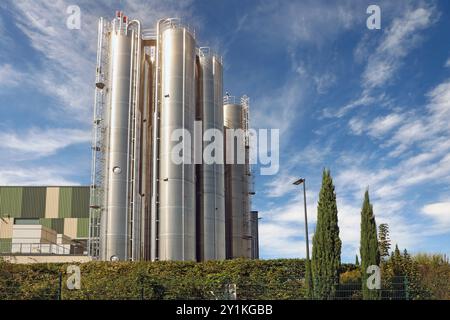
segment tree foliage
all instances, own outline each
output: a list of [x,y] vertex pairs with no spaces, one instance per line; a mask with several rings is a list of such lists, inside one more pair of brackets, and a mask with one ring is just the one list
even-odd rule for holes
[[369,275],[366,273],[368,266],[375,265],[379,266],[380,260],[380,255],[378,247],[377,232],[375,217],[373,211],[373,207],[370,202],[368,190],[365,193],[364,200],[361,212],[361,228],[360,249],[361,263],[363,299],[379,299],[379,291],[369,289],[366,282]]
[[389,257],[389,254],[391,246],[391,242],[389,232],[389,228],[388,224],[380,224],[379,227],[378,235],[379,241],[379,248],[380,256],[382,260],[387,257]]
[[339,282],[339,275],[341,248],[341,241],[339,237],[338,216],[335,189],[329,170],[323,170],[322,186],[319,196],[317,221],[316,228],[313,239],[312,266],[313,286],[314,298],[319,299],[331,299],[335,296],[336,286]]

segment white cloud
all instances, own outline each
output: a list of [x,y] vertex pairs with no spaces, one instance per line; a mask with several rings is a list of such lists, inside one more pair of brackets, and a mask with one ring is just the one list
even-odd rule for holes
[[336,76],[332,73],[324,73],[326,74],[317,75],[313,77],[316,87],[316,89],[319,94],[323,94],[327,92],[336,82]]
[[75,185],[79,185],[79,182],[66,177],[74,173],[67,168],[42,166],[26,166],[28,167],[20,166],[5,166],[0,169],[0,185],[13,186],[21,185],[28,186],[56,186]]
[[7,88],[14,87],[20,84],[24,81],[24,74],[15,69],[12,65],[8,64],[2,64],[4,65],[0,65],[0,87],[4,88],[6,87]]
[[26,133],[8,132],[0,132],[0,150],[9,157],[13,154],[20,157],[30,158],[34,159],[47,156],[52,155],[64,148],[76,144],[89,142],[91,138],[90,132],[85,130],[71,129],[60,129],[56,128],[48,129],[31,128]]
[[257,108],[251,109],[251,126],[255,128],[271,128],[280,130],[280,137],[285,140],[279,141],[282,144],[287,142],[289,132],[294,123],[299,120],[299,116],[304,112],[304,108],[301,107],[304,100],[304,94],[305,88],[301,86],[301,83],[295,79],[291,79],[281,87],[274,90],[254,99],[253,105],[257,106]]
[[349,120],[349,126],[353,134],[360,135],[364,132],[365,126],[365,124],[363,120],[359,118],[355,117]]
[[393,157],[397,157],[413,146],[421,143],[427,145],[434,144],[444,137],[450,138],[449,132],[450,124],[447,120],[450,116],[450,79],[432,89],[427,95],[429,101],[424,109],[425,113],[421,115],[412,115],[405,119],[400,127],[386,143],[387,146],[395,146],[395,148],[389,155]]
[[371,105],[372,104],[377,101],[381,101],[384,97],[375,98],[369,95],[368,92],[363,92],[361,96],[357,98],[345,105],[337,109],[337,111],[333,111],[331,108],[327,108],[323,110],[323,117],[328,118],[340,118],[342,117],[352,110],[358,107]]
[[[373,96],[373,89],[383,87],[388,85],[402,65],[403,59],[421,42],[423,38],[420,32],[427,29],[437,21],[437,15],[434,7],[428,6],[424,6],[413,9],[409,8],[405,9],[403,15],[394,19],[373,51],[367,58],[367,64],[363,73],[361,81],[362,92],[359,96],[335,111],[328,108],[324,110],[323,115],[325,118],[342,117],[352,110],[358,107],[371,105],[375,103],[383,103],[386,98],[384,94],[378,97]],[[373,45],[364,36],[360,43],[355,50],[355,55],[357,60],[361,61],[366,53],[371,51],[363,46]]]
[[285,195],[289,192],[291,192],[297,188],[293,184],[293,182],[296,181],[296,177],[288,174],[287,175],[285,171],[279,174],[269,182],[265,184],[265,192],[264,190],[265,195],[271,198],[279,197]]
[[[16,25],[28,38],[31,46],[37,53],[43,67],[31,66],[28,74],[32,85],[35,89],[55,98],[59,103],[51,112],[66,115],[82,123],[86,123],[90,121],[93,102],[97,36],[97,21],[100,16],[111,17],[115,14],[114,5],[107,1],[76,1],[81,9],[81,30],[69,30],[66,26],[67,15],[66,10],[69,5],[74,5],[69,1],[61,0],[59,1],[14,1],[12,15]],[[123,4],[124,10],[130,17],[145,18],[147,28],[151,28],[158,18],[178,16],[188,17],[192,12],[187,8],[191,1],[180,3],[173,1],[146,1],[130,0]]]
[[434,219],[439,223],[448,226],[450,229],[450,202],[437,202],[439,203],[434,203],[426,205],[423,207],[422,211],[425,215]]
[[364,14],[360,15],[359,12],[365,12],[364,4],[344,0],[339,2],[339,6],[331,5],[326,1],[306,1],[288,2],[276,0],[278,1],[264,2],[257,7],[249,18],[247,24],[247,28],[253,30],[260,30],[254,35],[263,37],[268,41],[275,39],[278,41],[282,41],[288,45],[309,44],[319,45],[328,39],[334,38],[339,34],[348,30],[365,18]]
[[369,135],[373,136],[374,137],[380,137],[384,135],[396,127],[403,121],[404,117],[401,115],[396,113],[392,113],[384,117],[378,117],[373,120],[369,127]]
[[391,25],[387,30],[381,42],[375,52],[369,58],[366,69],[363,74],[363,86],[366,88],[373,88],[385,85],[392,78],[394,74],[399,68],[402,60],[422,39],[418,32],[431,26],[434,22],[433,16],[434,12],[434,8],[430,7],[422,7],[414,10],[408,10],[402,17],[394,19]]

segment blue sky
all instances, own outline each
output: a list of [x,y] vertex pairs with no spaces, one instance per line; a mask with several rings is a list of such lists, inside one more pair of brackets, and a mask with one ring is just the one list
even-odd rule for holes
[[[336,187],[344,261],[353,261],[359,246],[360,211],[364,190],[369,187],[377,222],[390,224],[392,241],[413,252],[421,251],[450,253],[450,5],[447,1],[205,1],[76,1],[3,1],[0,5],[0,175],[1,185],[47,185],[90,184],[90,136],[96,51],[96,23],[99,16],[110,17],[120,7],[131,17],[141,19],[148,29],[161,17],[182,17],[195,27],[199,45],[212,47],[224,55],[225,69],[224,78],[225,90],[237,96],[247,93],[251,98],[251,127],[280,129],[280,172],[274,176],[255,176],[256,192],[252,206],[261,213],[261,254],[264,258],[304,256],[302,197],[291,181],[300,176],[307,178],[310,231],[314,231],[317,201],[322,168],[330,168]],[[66,29],[66,10],[69,5],[81,6],[81,30]],[[381,30],[368,30],[366,9],[372,3],[381,7]]]

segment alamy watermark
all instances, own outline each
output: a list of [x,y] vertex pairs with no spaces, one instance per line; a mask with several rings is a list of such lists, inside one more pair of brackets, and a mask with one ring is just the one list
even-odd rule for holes
[[66,13],[68,16],[66,22],[66,27],[71,30],[80,30],[81,28],[81,10],[79,6],[75,5],[71,5],[66,8]]
[[69,290],[80,290],[81,288],[81,274],[80,267],[76,265],[69,265],[67,268],[67,273],[69,276],[66,282],[67,288]]
[[193,135],[189,130],[181,128],[173,130],[170,134],[170,144],[167,151],[170,152],[170,159],[175,165],[188,164],[202,164],[211,165],[216,164],[220,165],[229,164],[245,165],[247,163],[251,165],[259,165],[261,175],[274,175],[278,173],[279,169],[279,129],[250,129],[246,131],[242,129],[226,129],[223,131],[215,128],[211,128],[204,131],[202,129],[202,121],[195,121]]
[[380,6],[376,5],[371,5],[367,7],[366,13],[371,15],[366,19],[366,25],[369,30],[380,30],[381,28],[381,10]]

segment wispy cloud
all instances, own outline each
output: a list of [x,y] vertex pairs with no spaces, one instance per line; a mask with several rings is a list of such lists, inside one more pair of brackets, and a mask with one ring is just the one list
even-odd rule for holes
[[[90,120],[93,100],[97,35],[97,21],[100,16],[112,16],[115,11],[114,5],[108,1],[98,1],[94,2],[85,0],[77,2],[81,9],[81,30],[71,30],[66,27],[67,9],[73,2],[60,0],[62,1],[15,1],[12,6],[13,17],[17,27],[23,32],[28,39],[31,46],[40,56],[42,67],[34,66],[29,71],[29,77],[33,79],[33,84],[35,88],[60,102],[53,111],[70,116],[81,123],[87,124]],[[188,17],[191,12],[186,8],[190,1],[180,3],[173,1],[162,2],[156,1],[145,1],[130,0],[123,4],[124,9],[131,17],[144,18],[149,24],[148,28],[159,18],[169,16],[179,16]]]
[[0,65],[0,87],[2,87],[2,89],[14,87],[20,84],[24,79],[25,78],[23,73],[15,69],[12,65],[8,64],[2,64],[4,65]]
[[354,134],[359,135],[366,133],[370,136],[376,138],[381,138],[390,132],[401,124],[405,120],[405,116],[402,114],[396,113],[392,113],[385,116],[381,116],[367,121],[360,117],[356,116],[350,119],[348,123],[350,129]]
[[434,203],[425,205],[422,209],[422,211],[425,215],[434,219],[439,223],[444,226],[448,226],[446,227],[450,229],[450,202],[437,202],[439,203]]
[[75,185],[79,185],[79,182],[75,179],[67,178],[73,174],[73,172],[67,168],[43,166],[7,166],[0,168],[0,185],[13,186],[21,185],[28,186],[56,186]]
[[76,129],[62,129],[54,128],[48,129],[32,128],[23,133],[13,132],[0,132],[0,150],[2,150],[3,156],[7,156],[10,157],[13,153],[16,157],[11,157],[17,160],[17,155],[19,158],[31,159],[29,158],[35,159],[52,155],[71,145],[89,142],[91,138],[91,135],[89,131]]
[[431,26],[437,20],[434,16],[434,7],[425,6],[415,9],[409,10],[401,17],[394,20],[386,31],[384,37],[374,53],[369,58],[367,66],[363,74],[363,87],[370,89],[386,85],[400,67],[402,60],[412,49],[418,45],[422,38],[419,32]]
[[[422,42],[424,38],[421,32],[431,27],[439,19],[439,15],[436,11],[435,7],[423,3],[418,7],[408,7],[404,12],[402,16],[395,18],[387,29],[383,31],[383,35],[367,58],[367,63],[361,77],[361,93],[351,101],[343,106],[339,107],[335,110],[328,108],[324,110],[323,117],[334,117],[341,118],[355,108],[363,106],[369,106],[376,103],[383,103],[386,98],[384,93],[374,95],[373,90],[379,88],[384,89],[388,86],[395,80],[395,76],[403,65],[403,61],[408,55],[415,48]],[[363,37],[361,41],[362,44],[358,45],[355,51],[358,60],[363,60],[362,56],[371,51],[363,46],[373,45],[367,39],[367,37]]]

